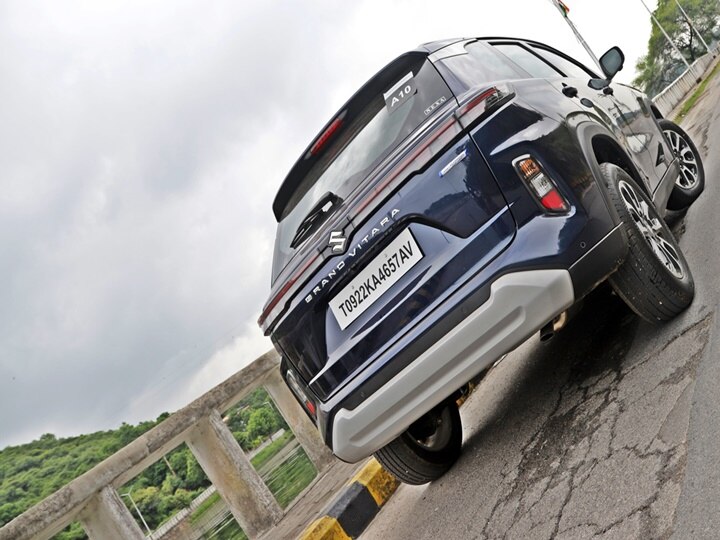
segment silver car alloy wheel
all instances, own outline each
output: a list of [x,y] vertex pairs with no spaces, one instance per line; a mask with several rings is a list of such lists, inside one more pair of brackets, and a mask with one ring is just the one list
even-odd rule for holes
[[680,168],[680,173],[675,183],[682,188],[688,190],[694,188],[697,184],[699,180],[699,171],[697,158],[692,149],[684,137],[675,131],[669,130],[664,130],[664,133],[669,142],[673,152],[678,159]]
[[618,187],[623,201],[631,216],[642,235],[654,254],[673,276],[682,280],[685,275],[680,257],[674,245],[667,241],[665,237],[669,233],[662,225],[660,219],[645,200],[637,194],[635,188],[625,181],[619,180]]

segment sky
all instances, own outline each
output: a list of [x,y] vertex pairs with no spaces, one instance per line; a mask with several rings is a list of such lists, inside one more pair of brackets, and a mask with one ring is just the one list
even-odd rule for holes
[[[180,408],[272,347],[255,323],[268,294],[274,230],[271,202],[286,172],[328,119],[363,82],[396,56],[424,42],[451,37],[498,36],[525,37],[548,43],[590,64],[589,59],[550,0],[459,1],[357,0],[255,1],[36,1],[9,0],[0,4],[0,402],[0,447],[28,442],[44,433],[68,436],[135,423]],[[651,22],[640,2],[567,0],[571,18],[597,55],[618,44],[628,57],[619,82],[631,82],[637,58],[645,52]]]

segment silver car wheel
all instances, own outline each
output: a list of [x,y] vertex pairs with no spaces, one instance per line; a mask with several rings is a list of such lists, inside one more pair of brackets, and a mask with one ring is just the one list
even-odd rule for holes
[[656,257],[674,277],[682,280],[685,274],[680,258],[674,246],[664,238],[665,234],[660,219],[645,200],[637,194],[634,188],[627,182],[620,180],[618,185],[622,200],[629,212],[638,229]]
[[680,134],[675,131],[669,130],[664,130],[664,134],[668,140],[673,152],[678,159],[680,167],[680,173],[675,183],[682,188],[688,190],[694,188],[697,184],[699,180],[699,173],[697,157],[688,143]]

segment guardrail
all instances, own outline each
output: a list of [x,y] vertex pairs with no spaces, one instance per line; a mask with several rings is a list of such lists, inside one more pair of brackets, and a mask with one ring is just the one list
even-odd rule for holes
[[79,521],[91,539],[145,540],[145,536],[122,501],[116,490],[181,443],[185,442],[249,539],[259,537],[282,518],[283,512],[222,419],[221,414],[257,387],[264,386],[320,475],[334,458],[321,439],[317,430],[282,380],[278,367],[280,359],[275,351],[270,351],[123,448],[4,526],[0,530],[0,540],[48,539],[75,521]]
[[157,527],[152,534],[152,538],[155,540],[165,539],[167,534],[181,523],[186,522],[191,515],[193,511],[197,509],[201,504],[216,492],[215,486],[211,486],[194,499],[192,501],[188,507],[180,510],[171,517]]
[[718,52],[718,48],[715,49],[699,58],[674,81],[654,98],[653,102],[663,115],[669,115],[694,88],[701,79],[714,60]]

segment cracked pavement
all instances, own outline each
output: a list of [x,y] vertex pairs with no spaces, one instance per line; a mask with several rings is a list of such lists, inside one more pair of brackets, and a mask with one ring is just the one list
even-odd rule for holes
[[542,344],[536,335],[492,369],[461,410],[464,426],[463,454],[454,468],[440,480],[425,486],[402,486],[361,537],[365,539],[445,538],[576,539],[720,538],[720,423],[716,417],[720,407],[717,314],[720,286],[720,252],[715,231],[720,230],[720,218],[716,212],[720,171],[720,108],[714,107],[720,97],[720,78],[715,79],[683,124],[705,154],[706,190],[698,202],[672,225],[693,271],[697,294],[691,307],[672,322],[654,327],[638,319],[605,285],[589,296],[582,311],[552,340]]

